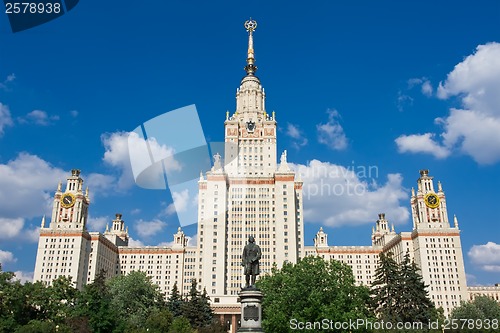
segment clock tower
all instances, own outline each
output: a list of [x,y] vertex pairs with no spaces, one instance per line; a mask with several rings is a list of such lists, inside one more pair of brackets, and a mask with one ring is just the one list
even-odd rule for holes
[[448,228],[450,227],[447,210],[445,194],[444,194],[442,186],[440,182],[437,183],[437,192],[435,191],[434,186],[433,177],[429,176],[429,170],[420,170],[420,177],[417,181],[417,193],[412,187],[411,205],[412,209],[413,225],[414,229],[425,229]]
[[50,285],[52,281],[60,276],[66,276],[70,277],[78,289],[82,289],[85,284],[89,282],[89,259],[92,255],[91,235],[87,232],[86,227],[88,216],[88,209],[90,201],[88,188],[83,193],[83,180],[80,176],[80,170],[74,168],[67,180],[64,192],[60,182],[54,196],[51,221],[47,227],[45,223],[45,216],[42,220],[34,276],[34,281],[41,281],[45,284]]
[[84,194],[82,188],[83,184],[83,180],[80,176],[80,170],[76,169],[72,169],[70,178],[67,178],[67,183],[64,192],[62,192],[61,183],[59,184],[56,192],[54,198],[50,228],[66,230],[70,229],[75,230],[85,230],[88,216],[88,208],[90,201],[88,187]]
[[429,170],[420,170],[420,177],[417,181],[417,192],[412,188],[411,204],[413,223],[413,231],[406,242],[412,241],[415,262],[419,268],[424,282],[428,287],[429,295],[437,307],[443,307],[445,316],[449,314],[453,308],[459,305],[461,301],[467,300],[467,290],[463,257],[458,220],[454,218],[454,225],[450,227],[446,203],[446,198],[441,183],[437,182],[437,192],[434,187],[433,177],[429,176]]

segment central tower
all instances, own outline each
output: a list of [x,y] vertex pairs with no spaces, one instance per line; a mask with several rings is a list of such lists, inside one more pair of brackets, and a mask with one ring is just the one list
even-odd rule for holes
[[272,176],[276,169],[276,121],[274,115],[269,116],[265,109],[265,93],[259,79],[255,74],[256,68],[253,41],[253,33],[257,26],[255,21],[245,21],[245,27],[248,32],[248,41],[247,64],[245,68],[246,74],[236,92],[236,110],[231,117],[227,111],[225,125],[225,153],[226,163],[225,170],[229,176],[255,177]]
[[241,265],[241,254],[249,236],[254,236],[257,244],[261,247],[262,255],[260,262],[262,274],[268,273],[275,262],[280,268],[285,261],[296,262],[303,254],[302,181],[295,179],[295,172],[289,168],[286,158],[286,151],[281,155],[280,164],[277,164],[276,137],[276,122],[274,114],[268,115],[265,108],[265,93],[256,72],[253,34],[258,26],[254,20],[245,21],[245,27],[248,33],[248,49],[245,69],[246,73],[236,91],[236,110],[232,115],[226,112],[224,158],[216,154],[214,158],[214,166],[206,174],[206,179],[202,173],[199,180],[198,215],[198,251],[202,265],[201,282],[214,302],[237,304],[237,295],[243,284],[243,269]]

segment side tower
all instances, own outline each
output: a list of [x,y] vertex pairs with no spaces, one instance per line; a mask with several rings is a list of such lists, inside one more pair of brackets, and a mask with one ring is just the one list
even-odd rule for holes
[[457,218],[454,219],[454,225],[450,226],[447,210],[445,193],[440,182],[437,183],[437,193],[434,187],[433,177],[429,176],[429,170],[420,170],[420,177],[417,181],[418,187],[416,192],[412,187],[411,205],[413,222],[413,230],[411,236],[413,241],[414,257],[416,264],[420,267],[423,278],[428,287],[429,294],[436,306],[444,308],[444,314],[448,315],[453,308],[459,305],[461,301],[467,301],[467,290],[461,242]]
[[88,217],[88,207],[90,203],[88,188],[83,194],[82,188],[83,180],[80,176],[80,170],[73,169],[67,180],[65,191],[62,193],[62,183],[59,184],[54,196],[52,215],[48,228],[43,217],[42,221],[33,281],[42,281],[47,284],[51,284],[53,280],[62,275],[70,276],[80,290],[86,282],[88,267],[88,255],[90,251],[90,236],[86,229],[86,225]]
[[200,174],[198,204],[198,251],[202,265],[201,280],[212,300],[236,304],[237,295],[243,284],[242,277],[241,254],[249,236],[253,236],[263,252],[260,262],[262,274],[269,272],[274,262],[280,267],[285,261],[296,262],[303,254],[302,181],[295,179],[295,173],[289,168],[285,151],[281,156],[279,166],[277,162],[276,131],[277,125],[274,111],[270,116],[265,110],[265,93],[259,78],[255,75],[256,71],[253,35],[257,26],[255,21],[250,20],[244,23],[248,34],[248,50],[244,76],[236,92],[236,110],[231,116],[228,110],[224,124],[225,130],[225,144],[223,157],[217,153],[214,157],[214,166],[205,176]]

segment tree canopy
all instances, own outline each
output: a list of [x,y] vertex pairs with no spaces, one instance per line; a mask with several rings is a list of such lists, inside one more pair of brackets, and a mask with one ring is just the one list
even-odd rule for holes
[[[355,279],[349,266],[336,260],[326,261],[319,257],[310,257],[299,260],[297,264],[284,263],[282,268],[273,267],[270,275],[263,276],[257,283],[257,287],[261,289],[264,295],[262,304],[263,312],[263,326],[265,331],[278,333],[295,331],[293,327],[294,322],[312,322],[321,321],[326,318],[335,322],[347,321],[351,319],[355,320],[359,318],[372,319],[373,315],[368,310],[369,290],[365,287],[355,285]],[[323,329],[312,329],[307,332],[324,332]]]
[[209,333],[221,333],[225,330],[214,318],[206,292],[201,293],[197,291],[196,280],[192,283],[190,295],[185,299],[181,298],[176,287],[167,303],[158,286],[143,272],[133,272],[127,275],[119,276],[106,280],[104,271],[100,272],[92,283],[85,286],[82,291],[77,290],[70,279],[63,276],[53,281],[49,287],[39,282],[21,284],[12,272],[3,272],[0,264],[0,333],[71,333],[162,333],[166,332],[179,333]]

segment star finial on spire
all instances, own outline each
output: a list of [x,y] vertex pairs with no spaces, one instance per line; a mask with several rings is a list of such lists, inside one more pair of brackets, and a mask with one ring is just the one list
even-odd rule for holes
[[245,66],[245,70],[247,73],[247,75],[252,75],[256,72],[257,68],[255,64],[254,50],[253,45],[253,33],[256,29],[257,27],[257,23],[254,19],[253,21],[250,17],[250,20],[247,20],[244,24],[245,29],[246,29],[249,34],[248,46],[247,61],[247,65]]

